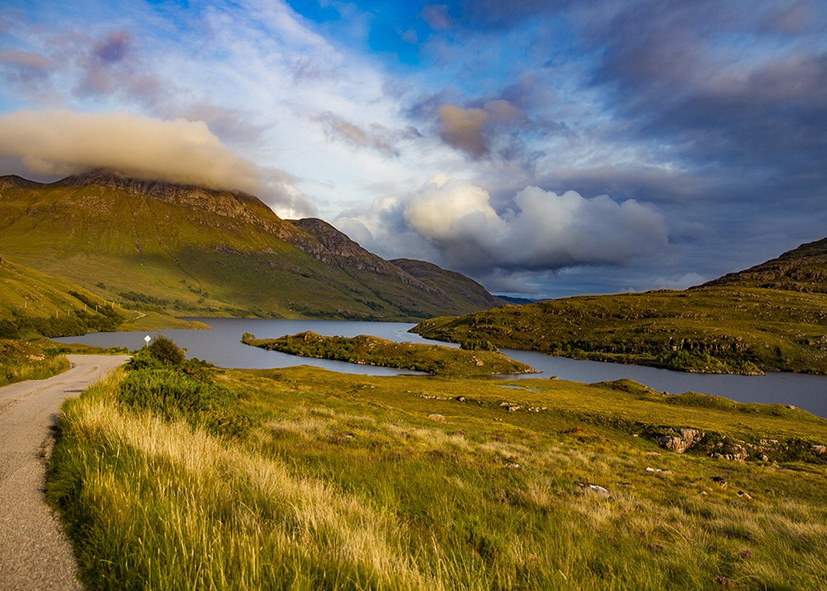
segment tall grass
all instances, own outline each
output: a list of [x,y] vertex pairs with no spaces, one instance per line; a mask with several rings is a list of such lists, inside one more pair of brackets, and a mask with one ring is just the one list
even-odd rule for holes
[[36,379],[45,379],[69,369],[70,365],[65,356],[46,351],[42,348],[22,341],[0,339],[0,386],[21,381]]
[[[347,376],[301,368],[275,372],[231,372],[209,378],[237,396],[217,404],[169,410],[169,404],[135,404],[126,393],[144,380],[120,373],[65,405],[47,491],[67,523],[88,589],[425,589],[432,590],[536,589],[822,589],[827,583],[822,557],[827,553],[827,520],[823,464],[762,465],[658,452],[653,444],[610,427],[584,423],[575,416],[552,413],[509,412],[498,405],[506,391],[488,382]],[[602,412],[609,412],[624,393],[605,388],[583,388],[576,393],[585,405],[603,399]],[[249,428],[239,431],[192,417],[232,411],[249,418]],[[558,383],[540,389],[515,394],[553,400],[567,385]],[[443,400],[420,398],[418,389],[445,393]],[[476,401],[457,402],[457,392],[476,394]],[[715,484],[711,476],[725,476],[728,488]],[[749,499],[737,494],[742,487],[752,493]],[[644,469],[653,465],[664,471],[652,474]],[[198,387],[181,381],[179,388]]]

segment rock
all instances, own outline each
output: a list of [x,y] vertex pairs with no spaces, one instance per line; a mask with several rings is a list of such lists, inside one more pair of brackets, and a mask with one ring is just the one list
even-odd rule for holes
[[604,487],[598,485],[586,483],[578,482],[576,484],[582,489],[591,491],[607,497],[612,494]]
[[814,454],[819,455],[823,455],[827,454],[827,446],[823,445],[816,444],[811,447],[811,450]]
[[726,489],[728,487],[728,483],[724,478],[715,476],[711,478],[711,480],[719,485],[722,489]]
[[556,376],[552,376],[548,379],[553,380],[558,380],[558,377]]
[[695,443],[699,441],[704,437],[704,433],[694,429],[680,429],[680,436],[664,435],[658,438],[657,443],[663,448],[678,453],[683,453]]
[[512,406],[508,407],[508,409],[509,412],[515,412],[520,410],[522,408],[519,406]]
[[746,460],[750,456],[746,448],[739,444],[731,444],[731,452],[733,453],[726,454],[726,458],[734,460],[742,461]]
[[466,400],[467,399],[463,396],[460,396],[456,399],[460,402],[465,402]]
[[752,497],[747,492],[740,490],[736,493],[741,497],[750,500],[752,500]]
[[429,413],[428,418],[435,421],[445,422],[446,419],[443,415],[434,413],[435,414],[430,414]]

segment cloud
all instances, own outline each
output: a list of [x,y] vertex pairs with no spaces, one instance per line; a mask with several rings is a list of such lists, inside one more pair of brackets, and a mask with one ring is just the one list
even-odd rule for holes
[[449,13],[448,6],[441,4],[426,4],[421,11],[420,15],[430,28],[435,31],[443,31],[449,29],[454,26],[454,22]]
[[498,127],[505,126],[522,118],[521,112],[511,103],[502,99],[485,102],[482,108],[470,107],[464,107],[452,104],[445,104],[438,108],[438,115],[440,122],[440,135],[445,142],[456,148],[464,151],[475,158],[481,158],[489,153],[493,133]]
[[413,126],[406,129],[392,129],[377,123],[373,123],[364,128],[334,113],[328,111],[314,116],[313,119],[323,124],[327,135],[332,139],[339,139],[357,148],[368,148],[376,150],[388,156],[399,157],[398,143],[403,140],[418,137],[419,133]]
[[488,114],[484,109],[474,108],[465,108],[455,105],[447,104],[440,107],[438,113],[441,125],[440,134],[444,141],[456,148],[464,151],[476,158],[484,156],[488,151],[488,146],[483,134],[484,128],[488,120]]
[[4,50],[0,50],[0,62],[7,65],[31,72],[36,72],[42,75],[55,69],[58,64],[54,60],[36,53],[22,51]]
[[573,191],[560,194],[528,186],[513,197],[513,208],[498,213],[492,206],[489,193],[469,182],[440,175],[411,190],[404,199],[389,198],[371,207],[380,214],[373,215],[367,211],[342,214],[336,225],[345,231],[358,229],[357,240],[376,246],[381,243],[403,241],[408,248],[416,248],[413,238],[419,239],[418,252],[430,252],[438,258],[437,263],[476,274],[490,274],[493,268],[508,272],[556,270],[579,265],[623,265],[640,256],[665,248],[669,242],[665,220],[653,209],[634,200],[618,203],[605,195],[588,199]]
[[101,167],[114,169],[137,177],[198,185],[216,189],[247,191],[262,197],[280,214],[291,217],[312,213],[313,209],[295,188],[289,175],[276,169],[263,169],[252,162],[237,156],[224,146],[204,122],[181,119],[167,121],[125,112],[107,113],[83,113],[64,110],[26,111],[0,115],[0,155],[17,159],[34,175],[53,178]]
[[130,51],[132,43],[132,36],[129,31],[121,30],[110,32],[105,39],[97,42],[93,46],[93,54],[101,62],[110,64],[122,61]]

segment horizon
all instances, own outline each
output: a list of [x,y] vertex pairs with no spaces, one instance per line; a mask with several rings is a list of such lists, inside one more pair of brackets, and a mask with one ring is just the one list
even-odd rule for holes
[[114,168],[127,174],[251,193],[266,202],[280,217],[320,217],[383,259],[416,258],[464,273],[493,293],[536,300],[576,295],[687,288],[754,265],[826,236],[827,214],[827,6],[805,0],[720,4],[705,0],[691,7],[671,0],[652,10],[653,0],[572,3],[456,1],[442,3],[369,1],[205,2],[130,1],[114,5],[96,0],[64,4],[7,1],[0,29],[0,172],[46,183],[92,168]]

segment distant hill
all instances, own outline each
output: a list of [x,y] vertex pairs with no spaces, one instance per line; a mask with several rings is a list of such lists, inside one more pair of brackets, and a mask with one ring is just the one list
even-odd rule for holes
[[803,292],[827,293],[827,238],[821,240],[805,244],[774,259],[742,271],[725,275],[706,284],[708,286],[731,286],[735,285]]
[[517,306],[512,305],[459,317],[446,317],[427,320],[413,330],[427,338],[456,342],[472,339],[485,339],[500,347],[534,350],[560,356],[641,364],[680,370],[714,373],[754,373],[771,370],[827,374],[827,291],[825,287],[825,250],[827,239],[801,247],[763,264],[686,291],[655,291],[646,293],[572,297]]
[[0,256],[38,270],[74,282],[100,296],[132,308],[180,315],[294,317],[391,320],[415,320],[437,315],[470,313],[497,303],[481,286],[469,290],[470,279],[448,272],[431,278],[415,277],[403,269],[372,254],[321,220],[286,221],[278,217],[267,205],[252,195],[163,182],[140,180],[109,171],[95,171],[44,185],[14,176],[0,177]]
[[515,297],[502,295],[496,295],[495,297],[504,301],[511,304],[517,304],[519,305],[535,303],[543,300],[534,300],[526,298]]

